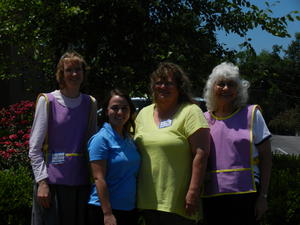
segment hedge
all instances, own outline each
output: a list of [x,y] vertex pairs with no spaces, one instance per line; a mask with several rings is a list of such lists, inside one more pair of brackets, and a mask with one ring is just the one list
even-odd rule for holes
[[[273,156],[273,166],[269,194],[269,209],[263,220],[262,225],[295,225],[300,224],[300,156],[290,155],[279,155],[277,154]],[[26,225],[30,224],[31,209],[32,201],[32,177],[30,169],[27,167],[19,167],[0,171],[0,225],[8,225],[12,224],[17,225]]]
[[0,225],[29,225],[30,223],[31,212],[32,198],[32,178],[30,170],[26,167],[20,167],[16,169],[15,168],[3,170],[0,171]]

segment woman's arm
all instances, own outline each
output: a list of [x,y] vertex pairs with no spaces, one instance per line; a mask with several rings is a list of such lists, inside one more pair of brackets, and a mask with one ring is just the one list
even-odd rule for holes
[[31,131],[29,143],[29,157],[31,160],[31,164],[36,182],[38,183],[37,198],[40,205],[46,208],[50,208],[50,192],[49,187],[47,181],[48,176],[46,163],[45,163],[43,154],[42,149],[48,127],[48,120],[47,103],[45,97],[41,96],[38,100],[36,106],[35,115]]
[[104,217],[104,224],[107,225],[115,225],[117,224],[116,219],[113,215],[109,197],[109,193],[107,185],[105,178],[106,174],[106,169],[107,165],[106,160],[99,160],[95,161],[91,161],[91,167],[98,195],[98,196],[100,200],[103,213]]
[[260,178],[260,188],[258,197],[256,203],[256,217],[258,221],[266,211],[268,209],[267,198],[269,184],[270,180],[272,164],[272,157],[270,141],[269,138],[261,143],[257,146],[259,153],[259,158]]
[[44,160],[44,156],[42,150],[43,144],[47,133],[48,125],[48,119],[47,104],[46,100],[44,96],[41,96],[38,100],[36,107],[34,120],[32,125],[30,137],[29,142],[29,157],[31,160],[31,164],[35,178],[36,182],[38,182],[47,178],[48,178],[48,176],[46,164]]
[[97,102],[95,98],[91,96],[90,95],[91,101],[91,112],[90,110],[88,125],[87,135],[86,137],[88,141],[92,135],[93,136],[97,131]]
[[200,195],[200,189],[204,179],[210,147],[210,133],[208,128],[200,128],[188,138],[193,155],[192,168],[192,172],[191,179],[188,191],[186,197],[186,201],[185,205],[186,211],[188,215],[194,214],[198,208]]

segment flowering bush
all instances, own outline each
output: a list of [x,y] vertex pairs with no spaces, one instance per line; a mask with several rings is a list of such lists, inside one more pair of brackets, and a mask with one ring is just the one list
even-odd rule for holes
[[18,167],[22,165],[25,166],[29,166],[28,150],[28,146],[30,134],[30,129],[32,124],[34,109],[34,102],[30,101],[21,101],[21,102],[11,105],[6,108],[2,108],[0,111],[0,169],[5,169]]

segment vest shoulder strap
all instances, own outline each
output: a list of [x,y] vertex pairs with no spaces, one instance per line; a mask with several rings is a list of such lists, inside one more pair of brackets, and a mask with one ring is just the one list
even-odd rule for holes
[[[47,132],[43,143],[42,150],[44,154],[44,159],[47,164],[48,158],[48,132]],[[50,102],[48,97],[47,94],[43,93],[40,93],[37,98],[36,103],[37,103],[40,97],[43,96],[45,98],[46,102],[47,114],[48,120],[49,122],[50,108]]]

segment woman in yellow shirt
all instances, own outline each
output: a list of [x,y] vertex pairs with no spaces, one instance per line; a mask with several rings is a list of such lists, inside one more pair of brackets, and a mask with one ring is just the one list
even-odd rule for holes
[[186,225],[195,224],[199,217],[199,208],[200,188],[202,184],[206,167],[207,159],[209,152],[209,129],[206,121],[200,108],[195,104],[190,96],[190,82],[188,78],[181,68],[177,65],[172,63],[161,63],[158,67],[151,75],[151,87],[154,103],[142,109],[136,119],[136,131],[135,140],[141,153],[142,160],[138,182],[138,188],[137,207],[140,209],[146,225],[160,225],[175,224]]

